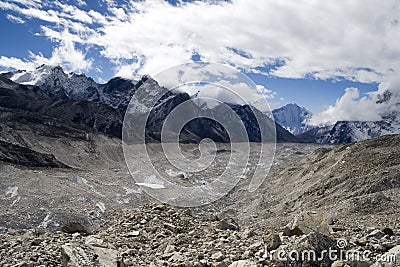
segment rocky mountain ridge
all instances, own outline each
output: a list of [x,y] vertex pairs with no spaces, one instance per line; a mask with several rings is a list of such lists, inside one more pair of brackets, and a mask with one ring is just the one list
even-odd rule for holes
[[[103,109],[108,106],[109,112],[114,114],[116,120],[113,124],[113,136],[122,136],[116,132],[121,131],[123,116],[131,100],[131,111],[141,114],[148,112],[153,107],[146,107],[146,97],[156,96],[160,91],[166,93],[158,102],[156,108],[152,110],[147,124],[147,141],[160,141],[160,132],[162,123],[173,108],[182,103],[191,99],[187,93],[173,92],[161,87],[151,77],[145,76],[138,81],[132,81],[116,77],[105,84],[97,84],[92,79],[82,75],[64,73],[61,67],[41,66],[31,72],[19,71],[2,74],[3,84],[7,84],[11,80],[25,88],[33,88],[39,102],[41,98],[47,99],[49,98],[64,101],[85,103],[90,106],[94,103]],[[183,138],[185,142],[196,142],[207,137],[219,142],[229,142],[227,135],[221,127],[211,120],[200,119],[188,123],[183,130]],[[277,142],[300,142],[300,140],[273,122],[266,115],[261,115],[263,121],[268,127],[267,131],[277,131]],[[235,110],[242,120],[249,122],[253,116],[253,110],[236,104]],[[248,131],[250,142],[260,142],[260,134],[257,125],[247,123],[246,127]],[[195,114],[199,114],[203,111],[194,104],[189,111]],[[77,114],[73,112],[73,117],[78,120],[80,116],[88,117],[83,110]],[[133,97],[140,86],[141,94],[146,96],[140,99]],[[96,124],[97,120],[93,119],[89,122],[85,119],[83,123]],[[48,112],[55,107],[44,100],[49,107]],[[98,110],[99,114],[104,111]]]
[[297,135],[312,129],[315,127],[307,124],[307,121],[312,117],[312,113],[305,108],[301,107],[294,103],[291,103],[279,108],[273,110],[272,113],[276,122],[287,130],[292,134]]

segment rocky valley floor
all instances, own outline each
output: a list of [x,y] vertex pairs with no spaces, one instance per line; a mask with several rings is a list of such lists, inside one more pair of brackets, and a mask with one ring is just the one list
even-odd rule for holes
[[[400,173],[400,136],[387,136],[373,140],[343,146],[326,146],[303,144],[278,144],[273,167],[260,188],[252,194],[246,190],[247,180],[242,180],[229,195],[210,205],[194,209],[182,209],[160,204],[146,195],[131,177],[125,164],[119,140],[96,134],[87,138],[68,137],[51,139],[21,131],[17,134],[3,134],[3,141],[35,148],[31,151],[15,149],[9,152],[8,145],[1,145],[0,186],[0,266],[274,266],[372,266],[397,266],[391,255],[400,255],[400,207],[399,203]],[[365,258],[322,257],[328,247],[344,253],[349,251]],[[314,251],[319,258],[288,258],[289,251]],[[29,162],[36,162],[36,166],[22,166],[11,162]],[[39,167],[50,163],[69,166]]]

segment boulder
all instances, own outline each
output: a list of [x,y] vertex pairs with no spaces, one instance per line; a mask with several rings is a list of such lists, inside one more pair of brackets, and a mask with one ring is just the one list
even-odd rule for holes
[[279,235],[280,234],[274,233],[268,233],[264,238],[264,243],[266,244],[267,248],[268,251],[275,250],[280,246],[282,242],[281,243],[281,239]]
[[71,234],[77,233],[84,234],[86,235],[91,233],[90,229],[82,224],[78,222],[67,222],[61,227],[61,231],[66,233]]
[[218,229],[223,230],[231,230],[235,231],[239,230],[239,226],[233,218],[226,218],[222,220],[218,223]]

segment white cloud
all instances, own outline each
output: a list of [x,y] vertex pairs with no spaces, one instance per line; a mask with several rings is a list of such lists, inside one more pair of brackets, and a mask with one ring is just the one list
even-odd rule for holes
[[[82,10],[77,6],[56,3],[58,10],[39,5],[39,1],[15,0],[21,7],[9,1],[0,4],[0,8],[13,11],[29,18],[36,18],[56,25],[43,25],[54,31],[63,32],[62,25],[74,33],[81,44],[100,47],[101,55],[114,62],[123,62],[135,56],[142,63],[131,70],[133,73],[154,74],[174,65],[190,62],[193,52],[199,53],[201,59],[205,61],[229,64],[247,71],[259,72],[256,68],[272,64],[278,59],[285,59],[285,64],[271,71],[272,76],[299,78],[309,75],[322,79],[341,77],[351,80],[366,82],[381,82],[391,69],[398,70],[400,59],[400,28],[398,24],[400,17],[400,6],[398,0],[377,1],[371,0],[367,2],[361,0],[328,2],[316,0],[296,0],[282,1],[262,0],[256,1],[236,0],[211,4],[207,2],[182,3],[176,7],[162,0],[146,1],[128,1],[120,6],[114,1],[105,1],[109,14],[102,14],[93,10],[87,12]],[[45,36],[55,36],[54,32],[44,31]],[[94,21],[101,26],[93,26]],[[126,65],[120,65],[126,71]]]
[[27,70],[31,70],[35,68],[35,64],[34,63],[25,61],[18,58],[13,57],[9,57],[1,56],[0,59],[0,66],[1,66],[7,69]]
[[[400,73],[400,3],[396,0],[354,0],[350,1],[290,0],[286,1],[266,0],[249,1],[245,0],[224,1],[216,3],[204,2],[182,3],[176,7],[162,0],[144,1],[126,0],[122,6],[111,0],[102,0],[108,11],[102,14],[95,10],[85,11],[78,6],[62,4],[58,1],[48,2],[21,0],[0,1],[0,8],[13,13],[23,20],[33,18],[42,21],[41,34],[58,44],[50,58],[46,58],[39,54],[25,60],[1,57],[0,66],[14,64],[19,67],[25,63],[29,67],[39,62],[58,63],[71,70],[90,68],[92,62],[77,46],[89,49],[96,48],[100,56],[115,64],[115,75],[131,78],[139,74],[156,74],[170,67],[190,62],[194,52],[204,61],[228,64],[249,72],[260,72],[259,67],[273,65],[278,61],[283,63],[268,73],[273,76],[293,78],[313,77],[317,79],[342,78],[353,81],[382,83],[379,90],[361,98],[357,89],[350,87],[336,103],[313,117],[313,124],[332,123],[338,120],[376,120],[382,113],[383,105],[376,105],[377,96],[393,73]],[[265,91],[268,96],[273,96],[269,92]]]
[[76,0],[77,4],[80,6],[85,6],[88,4],[84,1],[86,0]]
[[[344,95],[337,100],[335,105],[331,106],[320,112],[314,114],[309,123],[312,125],[330,125],[335,123],[338,121],[376,121],[381,120],[393,113],[391,112],[399,113],[400,93],[400,78],[396,75],[391,75],[386,82],[380,84],[377,91],[367,93],[366,95],[360,98],[360,94],[358,88],[346,88]],[[390,97],[386,99],[383,97],[389,92]]]
[[378,112],[378,107],[376,103],[372,97],[366,96],[360,98],[360,94],[358,88],[347,88],[343,96],[339,98],[334,106],[330,106],[325,110],[321,112],[314,114],[309,123],[312,125],[330,125],[335,123],[338,121],[374,121],[382,119]]
[[277,58],[286,58],[286,64],[274,70],[271,74],[282,77],[300,78],[310,74],[318,78],[330,78],[338,76],[353,80],[366,81],[381,81],[386,73],[392,68],[397,69],[400,58],[400,29],[392,22],[399,18],[398,1],[388,1],[383,4],[377,1],[337,1],[333,4],[322,1],[251,1],[237,0],[230,3],[223,2],[219,5],[197,2],[176,7],[170,5],[164,1],[148,1],[132,3],[131,9],[126,8],[127,19],[119,20],[117,16],[113,23],[104,25],[101,29],[102,34],[93,39],[104,48],[103,55],[109,58],[129,58],[134,51],[141,57],[144,64],[136,71],[153,74],[180,63],[189,62],[193,51],[198,51],[202,60],[229,64],[250,71],[256,67],[270,64]]
[[22,18],[9,14],[5,17],[11,21],[18,24],[24,24],[25,22]]
[[30,56],[28,60],[23,60],[13,57],[8,57],[2,56],[0,59],[0,66],[7,69],[20,69],[31,70],[34,68],[43,64],[50,65],[54,66],[59,65],[63,66],[65,70],[70,71],[74,71],[78,72],[82,71],[86,71],[90,69],[92,64],[92,59],[87,59],[85,53],[75,47],[74,36],[69,33],[66,30],[63,34],[63,40],[60,41],[58,46],[54,49],[50,58],[47,58],[40,53],[36,54],[29,51]]
[[9,2],[13,2],[26,6],[30,7],[34,7],[38,8],[42,6],[41,2],[43,1],[40,0],[9,0]]

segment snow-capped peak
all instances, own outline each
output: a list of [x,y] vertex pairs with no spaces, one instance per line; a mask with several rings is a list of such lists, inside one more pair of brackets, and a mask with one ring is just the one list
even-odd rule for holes
[[312,113],[305,108],[297,105],[298,104],[291,103],[279,108],[272,111],[275,121],[291,133],[296,135],[314,128],[306,123],[312,117]]
[[92,79],[81,74],[69,73],[70,74],[65,73],[61,66],[57,66],[42,65],[31,71],[21,70],[9,73],[9,79],[17,83],[28,85],[37,85],[48,95],[65,99],[86,100],[95,101],[100,99],[99,85]]

